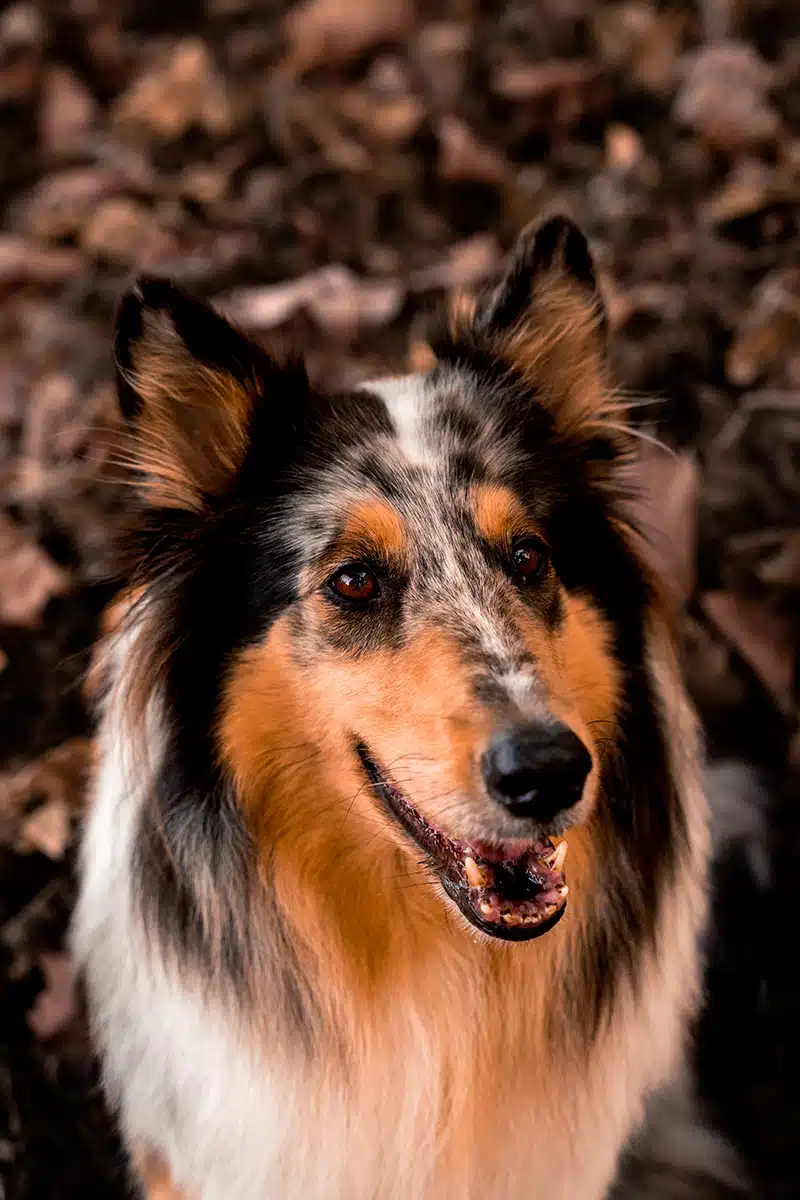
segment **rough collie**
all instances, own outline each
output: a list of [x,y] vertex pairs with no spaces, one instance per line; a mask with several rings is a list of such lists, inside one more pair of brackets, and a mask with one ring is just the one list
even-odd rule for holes
[[649,1093],[678,1070],[698,990],[697,936],[705,911],[707,820],[695,724],[682,688],[666,609],[629,507],[630,434],[607,368],[603,309],[585,236],[557,217],[522,235],[505,278],[491,294],[451,315],[428,373],[379,380],[343,395],[311,385],[301,364],[279,365],[207,307],[164,280],[144,279],[122,300],[116,336],[119,394],[142,502],[123,620],[107,645],[96,785],[84,844],[75,936],[109,1095],[146,1194],[200,1200],[601,1200]]

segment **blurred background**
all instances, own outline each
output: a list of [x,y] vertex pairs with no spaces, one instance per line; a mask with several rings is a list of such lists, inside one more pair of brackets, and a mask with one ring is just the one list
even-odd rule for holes
[[800,5],[797,0],[308,0],[294,6],[274,0],[24,0],[0,8],[0,1092],[0,1195],[11,1200],[64,1200],[127,1195],[112,1128],[103,1110],[64,937],[74,888],[72,873],[91,745],[85,675],[100,612],[113,593],[114,540],[127,506],[112,451],[116,419],[109,337],[115,300],[135,269],[158,269],[213,300],[268,346],[303,350],[314,377],[333,385],[425,363],[430,313],[449,296],[492,281],[521,225],[554,207],[571,213],[591,235],[610,314],[617,377],[634,395],[653,394],[660,403],[633,409],[636,422],[676,450],[653,463],[650,475],[674,545],[673,574],[687,600],[682,630],[687,677],[715,759],[742,759],[768,826],[767,861],[748,855],[749,830],[718,867],[717,929],[709,970],[709,1002],[697,1036],[703,1093],[758,1175],[760,1196],[800,1196],[800,973],[797,950],[800,886],[796,646],[800,581]]

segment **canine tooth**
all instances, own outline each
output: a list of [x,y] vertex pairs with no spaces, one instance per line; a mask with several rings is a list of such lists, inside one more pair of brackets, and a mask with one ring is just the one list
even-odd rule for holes
[[547,918],[548,917],[552,916],[556,911],[558,907],[556,904],[549,904],[545,907],[544,914]]
[[562,872],[568,849],[568,842],[562,841],[558,846],[551,861],[552,870]]
[[569,886],[565,884],[557,889],[559,896],[563,899],[568,895],[569,891]]
[[493,911],[493,906],[489,903],[483,900],[479,906],[481,912],[485,915],[490,915]]
[[470,855],[464,858],[464,867],[467,878],[471,886],[476,887],[485,887],[490,885],[494,881],[492,873],[478,864]]

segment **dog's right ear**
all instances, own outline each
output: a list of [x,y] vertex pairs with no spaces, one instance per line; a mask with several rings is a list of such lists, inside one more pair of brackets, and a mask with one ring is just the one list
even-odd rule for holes
[[146,499],[156,506],[200,511],[208,499],[225,493],[245,458],[252,415],[276,369],[267,355],[214,310],[165,279],[143,278],[124,296],[119,308],[114,343],[119,404],[132,435],[131,460]]
[[505,278],[475,316],[476,329],[489,337],[500,337],[514,332],[524,355],[526,338],[534,342],[544,329],[558,321],[566,321],[570,330],[587,340],[594,339],[598,350],[603,348],[605,321],[603,302],[598,290],[593,259],[587,240],[581,229],[565,216],[553,216],[540,224],[531,225],[519,235]]
[[604,419],[618,413],[608,370],[604,308],[587,239],[580,229],[565,216],[554,216],[521,232],[504,276],[496,289],[476,302],[457,306],[452,313],[449,334],[443,341],[446,357],[458,359],[461,347],[476,351],[527,381],[532,395],[551,412],[556,426],[565,434],[587,438],[598,432]]

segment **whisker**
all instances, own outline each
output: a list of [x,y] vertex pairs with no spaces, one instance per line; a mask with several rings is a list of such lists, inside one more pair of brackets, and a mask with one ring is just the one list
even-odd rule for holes
[[604,421],[604,427],[633,438],[643,443],[651,445],[663,451],[677,460],[678,456],[675,450],[657,437],[647,433],[640,428],[611,421]]

